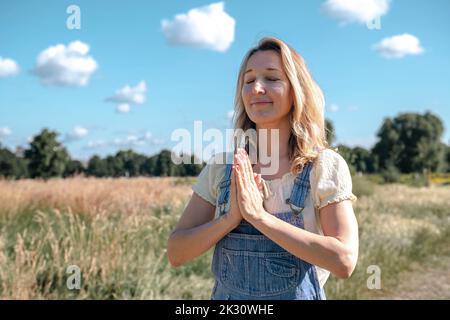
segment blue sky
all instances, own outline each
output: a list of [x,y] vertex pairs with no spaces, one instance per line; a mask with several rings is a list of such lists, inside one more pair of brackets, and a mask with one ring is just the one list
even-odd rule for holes
[[[244,55],[262,36],[269,35],[279,37],[295,48],[305,59],[313,76],[324,92],[326,102],[325,115],[335,124],[338,143],[371,147],[376,140],[375,135],[385,117],[392,117],[401,112],[422,112],[429,110],[440,116],[446,128],[443,141],[450,142],[450,0],[357,0],[330,0],[290,1],[232,0],[221,3],[210,1],[15,1],[2,0],[0,6],[0,142],[11,149],[28,144],[28,139],[45,127],[57,131],[72,157],[85,160],[94,154],[103,156],[128,148],[149,155],[176,144],[170,137],[174,130],[184,128],[192,132],[196,120],[203,120],[203,128],[232,128],[228,116],[233,107],[237,71]],[[73,4],[80,8],[80,29],[68,29],[66,8]],[[379,16],[380,28],[369,28],[364,21],[373,16]],[[60,56],[52,58],[50,52],[58,46]],[[74,52],[78,60],[64,60]],[[162,20],[167,22],[164,30]]]

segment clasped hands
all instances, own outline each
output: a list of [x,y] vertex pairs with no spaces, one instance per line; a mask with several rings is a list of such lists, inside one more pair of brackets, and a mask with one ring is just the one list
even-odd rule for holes
[[238,149],[234,156],[234,161],[232,169],[230,196],[230,208],[229,215],[236,226],[244,219],[251,223],[262,218],[267,213],[263,206],[263,198],[262,194],[264,186],[261,175],[253,172],[251,163],[247,153],[244,149]]

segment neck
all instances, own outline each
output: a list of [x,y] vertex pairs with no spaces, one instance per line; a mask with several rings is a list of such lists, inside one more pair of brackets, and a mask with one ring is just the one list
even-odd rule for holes
[[257,124],[256,129],[258,137],[258,150],[267,150],[267,156],[278,156],[279,159],[288,158],[289,154],[289,139],[291,131],[289,120],[285,119],[284,121],[276,123],[271,123]]

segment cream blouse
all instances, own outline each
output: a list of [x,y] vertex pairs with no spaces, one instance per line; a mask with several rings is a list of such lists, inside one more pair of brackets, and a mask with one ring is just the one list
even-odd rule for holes
[[[305,202],[305,207],[302,212],[304,220],[304,224],[305,230],[318,234],[323,235],[319,217],[319,210],[329,204],[347,200],[355,201],[356,197],[352,192],[352,182],[350,172],[347,164],[341,155],[330,149],[324,149],[319,155],[313,165],[310,175],[310,191]],[[216,208],[215,216],[219,217],[219,210],[217,204],[217,200],[219,190],[218,186],[225,174],[225,167],[224,160],[220,164],[210,161],[203,169],[199,175],[197,181],[192,187],[193,191],[205,200],[213,204]],[[291,211],[289,204],[286,203],[286,199],[290,197],[296,176],[289,172],[280,178],[272,180],[263,180],[267,187],[269,196],[264,199],[263,203],[266,211],[272,214]],[[325,284],[330,272],[315,265],[321,288]],[[233,158],[233,153],[229,152],[220,155],[218,159],[224,159],[226,156],[227,163],[231,163]]]

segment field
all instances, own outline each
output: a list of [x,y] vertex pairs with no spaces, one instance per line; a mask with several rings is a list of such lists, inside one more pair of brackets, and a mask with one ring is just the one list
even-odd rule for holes
[[[208,299],[213,283],[210,269],[211,251],[180,268],[171,268],[166,257],[166,241],[190,196],[192,179],[170,178],[137,178],[101,179],[77,177],[69,179],[0,181],[0,298],[5,299]],[[328,299],[373,299],[402,297],[400,290],[416,293],[416,298],[426,297],[428,289],[412,281],[413,275],[438,265],[447,270],[446,262],[450,261],[450,186],[433,186],[420,188],[395,184],[391,185],[375,185],[364,189],[354,207],[360,227],[360,252],[357,268],[349,280],[339,280],[331,276],[325,287]],[[376,266],[381,272],[381,289],[371,289],[367,287],[371,266]],[[81,280],[79,288],[70,286],[72,273],[70,265],[80,270]],[[450,273],[439,273],[439,283],[450,284]],[[437,293],[437,297],[450,299],[450,295]],[[359,188],[364,185],[359,182],[354,185]]]

